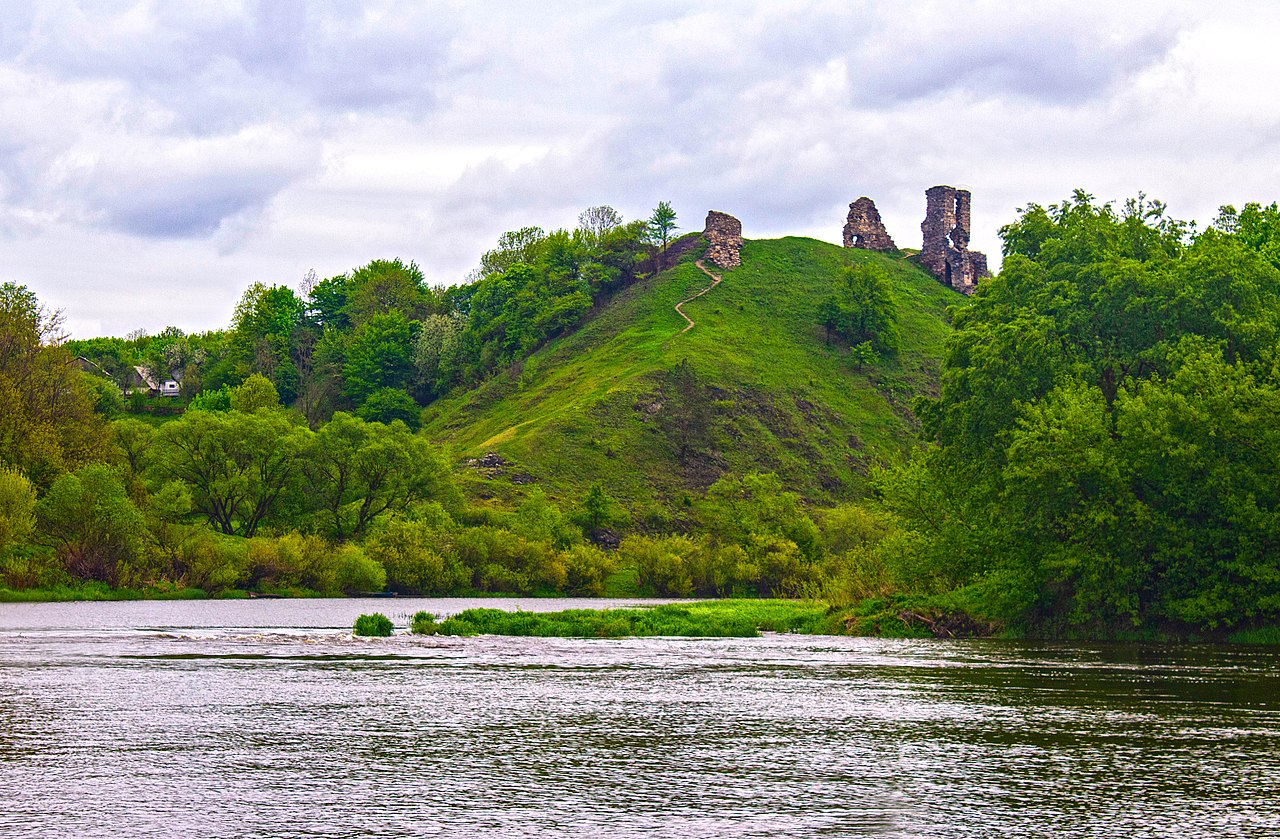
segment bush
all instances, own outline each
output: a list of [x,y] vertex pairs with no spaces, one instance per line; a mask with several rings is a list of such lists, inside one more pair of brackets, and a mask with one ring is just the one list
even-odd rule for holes
[[35,527],[36,520],[35,513],[37,500],[35,488],[27,478],[15,470],[0,468],[0,555],[10,546],[24,543]]
[[249,575],[247,548],[244,540],[219,534],[202,526],[189,528],[190,535],[179,544],[172,560],[180,582],[210,592],[234,588],[246,581]]
[[382,637],[392,636],[394,627],[391,620],[381,613],[361,614],[354,623],[353,634],[357,636]]
[[471,575],[454,554],[442,542],[447,535],[425,521],[393,520],[387,522],[371,535],[365,545],[368,556],[385,567],[388,588],[399,593],[423,595],[447,595],[461,592],[470,581]]
[[457,541],[458,558],[473,572],[474,585],[483,590],[514,593],[529,593],[541,589],[559,590],[565,585],[567,575],[564,565],[548,541],[532,540],[505,529],[486,526],[468,529],[459,534]]
[[358,416],[368,422],[380,422],[388,424],[397,420],[401,421],[413,431],[419,427],[421,409],[409,394],[403,390],[394,388],[382,388],[371,393],[357,411]]
[[304,588],[328,594],[352,594],[382,590],[386,583],[386,573],[381,564],[365,555],[364,551],[354,545],[333,546],[319,536],[290,533],[277,538],[255,537],[248,541],[248,563],[251,582],[255,585],[282,588]]
[[698,550],[699,545],[687,536],[652,537],[642,536],[629,536],[620,543],[618,554],[624,563],[634,563],[638,570],[639,581],[642,588],[648,589],[661,596],[686,597],[693,593],[693,581],[689,569],[689,557]]
[[592,545],[578,545],[561,554],[561,561],[566,571],[566,580],[564,588],[567,593],[586,596],[601,596],[604,592],[605,580],[615,569],[613,557]]
[[411,633],[418,635],[435,635],[439,629],[435,619],[435,616],[425,611],[419,611],[413,615],[411,623]]

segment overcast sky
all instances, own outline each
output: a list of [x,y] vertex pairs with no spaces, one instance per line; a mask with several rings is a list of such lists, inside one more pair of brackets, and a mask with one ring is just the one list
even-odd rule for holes
[[242,290],[255,281],[297,286],[309,270],[332,277],[376,258],[416,259],[432,284],[456,284],[505,229],[572,227],[583,207],[609,203],[629,219],[647,216],[659,199],[673,202],[681,229],[700,229],[708,208],[739,216],[748,239],[800,234],[838,242],[849,201],[871,195],[898,245],[919,247],[925,188],[943,182],[973,190],[973,248],[999,254],[998,228],[1029,202],[1058,202],[1079,186],[1106,200],[1146,193],[1167,202],[1173,215],[1209,223],[1220,204],[1280,200],[1280,4],[1245,2],[811,2],[293,2],[15,2],[0,15],[0,280],[24,283],[65,315],[76,338],[176,325],[187,332],[224,327]]

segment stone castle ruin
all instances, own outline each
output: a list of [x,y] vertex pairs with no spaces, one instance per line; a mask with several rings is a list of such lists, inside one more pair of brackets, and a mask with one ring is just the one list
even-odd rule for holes
[[989,276],[985,254],[968,250],[970,235],[970,215],[971,195],[969,191],[939,184],[926,191],[927,206],[925,219],[922,223],[923,245],[918,261],[944,285],[966,294],[973,294],[978,279]]
[[846,223],[843,230],[843,243],[846,248],[853,247],[884,252],[897,251],[896,246],[886,230],[874,202],[868,197],[864,196],[851,203]]
[[712,210],[707,215],[703,236],[709,244],[704,258],[723,270],[741,266],[740,252],[743,244],[741,221],[727,214]]
[[[969,250],[971,195],[969,191],[939,184],[926,191],[926,217],[922,223],[923,245],[918,258],[919,263],[943,284],[965,294],[972,294],[979,279],[990,276],[985,254]],[[880,251],[896,251],[893,241],[885,229],[873,201],[863,196],[851,204],[843,236],[844,246]]]

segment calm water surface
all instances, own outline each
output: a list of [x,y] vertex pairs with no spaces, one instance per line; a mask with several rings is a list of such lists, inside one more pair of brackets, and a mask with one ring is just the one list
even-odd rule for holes
[[353,639],[348,629],[360,612],[385,611],[402,627],[420,607],[443,615],[476,605],[546,610],[584,605],[581,601],[293,600],[0,605],[0,836],[218,837],[367,836],[650,836],[1121,837],[1280,836],[1280,651],[1263,648],[1161,647],[912,641],[785,636],[723,640],[649,639],[603,641],[482,637]]

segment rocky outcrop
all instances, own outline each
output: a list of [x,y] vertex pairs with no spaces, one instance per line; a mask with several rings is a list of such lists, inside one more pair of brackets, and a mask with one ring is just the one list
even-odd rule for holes
[[743,243],[741,222],[730,215],[713,210],[708,212],[703,235],[709,244],[704,259],[723,269],[729,269],[741,265],[740,251]]
[[868,197],[863,196],[851,203],[846,224],[843,230],[843,242],[845,248],[859,248],[877,251],[897,251],[896,245],[886,231],[874,202]]
[[967,191],[940,184],[926,191],[927,206],[925,219],[922,223],[923,245],[919,258],[921,265],[945,285],[966,294],[972,294],[979,279],[989,276],[985,254],[969,250],[971,193]]

